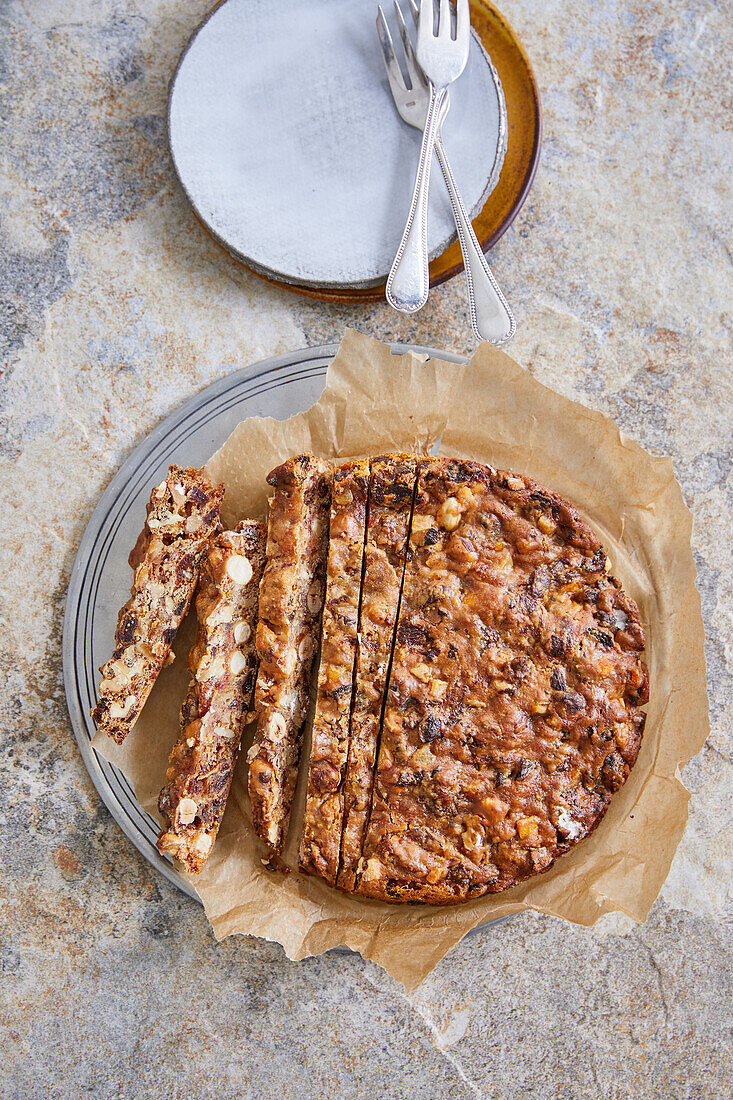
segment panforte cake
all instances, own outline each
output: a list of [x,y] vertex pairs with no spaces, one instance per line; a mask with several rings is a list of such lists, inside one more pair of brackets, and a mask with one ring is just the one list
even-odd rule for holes
[[201,470],[171,466],[167,478],[153,490],[148,505],[145,525],[129,558],[134,577],[130,598],[119,612],[113,656],[102,668],[98,703],[91,715],[99,728],[120,744],[134,725],[162,668],[172,659],[171,646],[181,622],[187,611],[197,582],[200,562],[211,535],[220,529],[219,513],[224,489],[211,484]]
[[302,870],[319,875],[333,886],[338,870],[343,812],[343,779],[348,750],[357,638],[369,485],[369,459],[359,459],[335,468],[330,516],[327,575],[322,623],[322,643],[310,756],[304,824],[299,861]]
[[262,522],[245,520],[232,531],[225,531],[213,537],[203,558],[196,602],[198,634],[189,656],[190,688],[180,714],[181,734],[171,753],[166,783],[159,798],[159,808],[165,822],[157,846],[191,873],[199,873],[212,849],[226,806],[243,731],[252,703],[257,664],[255,644],[259,586],[265,563],[266,527]]
[[643,632],[637,607],[608,572],[608,561],[596,535],[567,502],[528,479],[458,459],[423,459],[420,469],[391,673],[381,732],[369,824],[358,868],[356,891],[386,901],[456,902],[504,890],[545,869],[595,828],[636,760],[642,736],[648,691]]
[[373,776],[386,682],[406,558],[408,534],[416,479],[417,458],[406,454],[391,454],[372,459],[369,494],[367,539],[365,550],[354,701],[343,796],[343,829],[339,831],[341,850],[338,885],[345,890],[353,889],[357,865],[361,854],[371,800]]
[[256,645],[260,663],[255,693],[255,706],[258,722],[255,738],[249,753],[249,787],[255,831],[276,854],[283,849],[297,777],[303,731],[309,697],[311,672],[316,654],[325,583],[332,468],[328,462],[306,454],[288,460],[270,473],[267,480],[274,490],[268,518],[267,561],[260,589]]
[[194,874],[203,868],[222,820],[245,722],[252,706],[258,724],[246,761],[253,827],[269,849],[267,865],[275,869],[285,844],[296,786],[316,655],[320,650],[298,867],[347,893],[390,903],[454,904],[510,888],[545,870],[595,829],[638,758],[649,692],[644,632],[636,604],[613,576],[600,539],[570,503],[526,477],[467,460],[395,453],[332,464],[309,453],[290,458],[267,476],[272,490],[267,524],[245,519],[234,531],[222,532],[218,517],[224,488],[214,488],[198,470],[174,468],[152,494],[146,525],[129,560],[135,572],[131,598],[120,613],[113,657],[104,667],[95,721],[119,742],[134,722],[163,664],[200,575],[197,640],[188,659],[192,679],[159,805],[164,821],[158,848]]

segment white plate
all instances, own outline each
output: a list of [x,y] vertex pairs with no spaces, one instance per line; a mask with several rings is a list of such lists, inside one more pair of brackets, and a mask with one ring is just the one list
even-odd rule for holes
[[[215,238],[244,263],[275,279],[315,287],[362,287],[380,284],[386,278],[402,234],[410,200],[422,136],[399,119],[389,90],[375,31],[376,0],[227,0],[215,8],[191,39],[181,59],[171,89],[168,118],[170,147],[178,177],[197,215]],[[476,35],[472,35],[469,60],[463,75],[451,88],[452,107],[444,128],[444,141],[467,208],[476,214],[498,178],[506,146],[506,108],[499,79]],[[441,172],[434,165],[431,182],[429,245],[431,257],[440,254],[456,235]]]

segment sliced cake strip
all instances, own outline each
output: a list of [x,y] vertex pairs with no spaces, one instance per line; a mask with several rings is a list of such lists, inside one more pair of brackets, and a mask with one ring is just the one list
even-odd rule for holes
[[267,562],[260,590],[257,650],[260,663],[255,693],[257,731],[249,754],[249,788],[255,832],[276,852],[282,852],[297,778],[304,723],[308,706],[311,672],[316,653],[325,583],[332,468],[326,461],[307,454],[290,459],[270,473],[267,480],[274,489],[268,520]]
[[637,608],[607,571],[609,563],[596,535],[567,502],[528,479],[461,460],[426,459],[421,462],[396,641],[381,735],[370,820],[357,882],[357,893],[385,900],[448,903],[503,890],[545,869],[600,822],[613,792],[625,781],[639,750],[648,695],[646,670],[640,658],[645,643]]
[[245,520],[233,531],[225,531],[213,537],[203,559],[197,597],[198,635],[189,655],[190,687],[181,711],[181,734],[171,753],[166,784],[160,794],[159,807],[165,823],[158,840],[159,852],[170,855],[190,873],[200,873],[212,848],[222,819],[231,785],[242,733],[251,707],[257,668],[255,637],[257,623],[259,584],[265,567],[266,524],[257,521]]
[[321,657],[318,676],[316,710],[314,715],[303,834],[300,849],[300,869],[324,878],[333,886],[338,870],[343,814],[343,777],[347,758],[356,651],[369,484],[369,459],[359,459],[335,468],[330,517],[327,575],[322,625]]
[[91,715],[98,727],[120,744],[134,725],[161,670],[171,660],[171,645],[190,603],[198,578],[200,562],[212,534],[220,529],[219,514],[224,491],[223,486],[214,487],[201,470],[171,466],[167,478],[153,490],[147,508],[146,523],[129,558],[134,577],[130,598],[119,612],[113,656],[100,670],[102,677],[97,705]]
[[371,459],[367,536],[365,552],[354,701],[344,791],[343,830],[338,885],[345,890],[352,890],[366,830],[382,709],[405,563],[418,459],[408,454],[391,454]]

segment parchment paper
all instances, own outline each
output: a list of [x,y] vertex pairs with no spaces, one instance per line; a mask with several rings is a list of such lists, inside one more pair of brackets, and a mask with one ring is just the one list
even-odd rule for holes
[[[651,692],[645,735],[637,763],[596,831],[546,872],[502,894],[454,907],[392,906],[343,895],[311,877],[267,871],[260,862],[265,852],[249,824],[246,788],[246,739],[220,834],[204,872],[190,881],[196,886],[217,939],[239,932],[278,941],[293,960],[344,944],[379,963],[408,989],[413,989],[450,949],[477,923],[530,907],[587,926],[609,911],[620,911],[643,922],[665,878],[686,824],[688,793],[679,780],[679,768],[701,749],[709,730],[701,610],[690,543],[691,521],[669,458],[654,457],[623,436],[611,420],[544,387],[503,352],[484,343],[465,366],[391,353],[388,346],[347,329],[318,404],[285,422],[256,417],[241,423],[206,466],[210,477],[227,485],[223,521],[232,526],[242,517],[264,515],[267,504],[266,473],[290,455],[308,450],[335,459],[400,450],[468,457],[531,476],[570,499],[601,535],[615,573],[638,602],[647,634]],[[145,809],[154,814],[170,751],[178,731],[178,710],[187,686],[186,659],[194,628],[191,615],[176,643],[177,660],[161,677],[137,725],[121,747],[98,735],[93,746],[126,773]],[[298,829],[292,830],[284,861],[295,869]],[[297,825],[303,800],[302,782],[292,818]]]

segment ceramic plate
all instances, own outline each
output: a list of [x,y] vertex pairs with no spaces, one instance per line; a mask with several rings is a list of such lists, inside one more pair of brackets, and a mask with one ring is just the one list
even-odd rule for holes
[[[226,0],[215,8],[189,41],[172,83],[169,106],[169,140],[177,175],[200,221],[229,252],[252,268],[279,281],[312,288],[368,288],[384,282],[398,246],[409,206],[422,135],[400,121],[389,92],[375,29],[376,0]],[[467,69],[451,89],[452,107],[444,127],[444,141],[468,210],[478,212],[499,178],[507,144],[507,110],[501,83],[477,33],[473,33]],[[437,167],[431,178],[429,251],[438,257],[456,236],[447,193]]]

